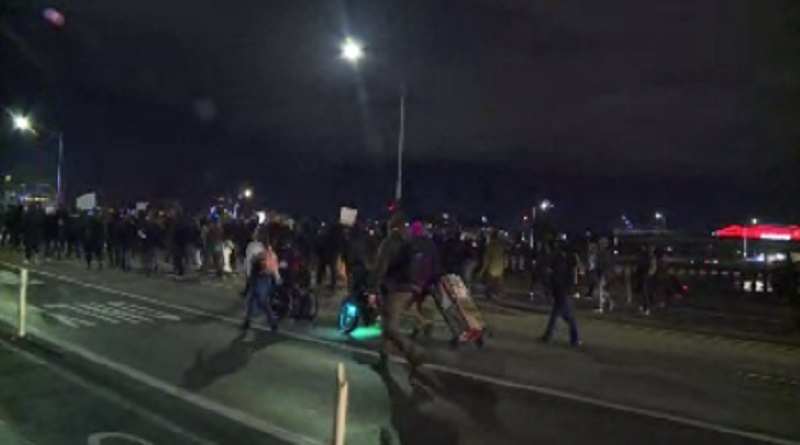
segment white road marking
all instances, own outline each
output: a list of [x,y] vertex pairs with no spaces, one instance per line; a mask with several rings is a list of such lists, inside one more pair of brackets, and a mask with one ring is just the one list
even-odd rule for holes
[[96,326],[96,323],[76,318],[62,314],[50,312],[38,307],[34,305],[29,304],[28,307],[29,310],[39,312],[45,316],[53,318],[65,325],[72,328],[79,328],[83,326],[91,327]]
[[108,369],[139,383],[179,399],[255,430],[296,445],[323,445],[323,442],[308,437],[285,429],[245,412],[224,405],[152,376],[127,365],[113,361],[75,344],[61,340],[37,329],[29,331],[37,338],[58,348],[94,364]]
[[[11,286],[20,286],[20,279],[18,274],[11,271],[3,270],[0,273],[0,285],[4,284]],[[29,287],[31,285],[40,285],[44,284],[42,281],[33,279],[28,280]]]
[[[800,445],[800,441],[792,440],[755,432],[743,430],[687,417],[629,405],[547,387],[516,382],[506,379],[471,372],[443,365],[429,364],[429,368],[442,372],[492,384],[497,386],[540,394],[612,410],[675,423],[700,429],[777,445]],[[148,303],[215,319],[238,325],[240,320],[215,314],[192,308],[165,302],[150,297],[119,290],[96,284],[83,282],[69,277],[42,271],[30,270],[33,273],[79,286]],[[279,334],[290,338],[376,357],[378,352],[348,344],[328,341],[309,336],[283,330]],[[145,374],[132,370],[148,380],[157,380]],[[117,365],[101,357],[96,356],[97,360]],[[398,357],[393,357],[394,361],[401,363],[405,361]],[[254,326],[254,329],[267,330],[259,326]],[[5,262],[0,262],[9,266],[16,266]],[[171,394],[168,388],[163,390]],[[94,356],[89,350],[85,352]],[[114,366],[107,366],[113,370]],[[220,406],[225,409],[231,408]]]
[[140,437],[125,433],[119,432],[98,432],[90,435],[87,440],[87,445],[104,445],[107,438],[113,443],[117,443],[121,440],[136,445],[156,445],[151,442]]
[[169,420],[130,401],[105,388],[91,382],[73,372],[4,341],[0,341],[0,347],[17,354],[31,362],[46,368],[68,381],[81,387],[95,394],[99,397],[126,410],[130,411],[167,431],[186,438],[200,445],[218,445],[217,443],[203,438],[192,432],[184,429]]
[[120,308],[128,311],[134,314],[139,314],[146,315],[155,319],[158,319],[172,321],[180,321],[181,317],[154,309],[145,307],[122,301],[112,301],[106,303],[110,306]]
[[107,306],[103,303],[91,302],[93,303],[80,303],[75,305],[77,306],[92,311],[93,311],[108,317],[117,318],[132,324],[137,324],[140,322],[152,322],[152,319],[135,315],[121,310],[120,309]]
[[[101,302],[46,303],[39,307],[29,304],[28,308],[53,318],[70,328],[93,327],[97,326],[97,322],[105,322],[111,324],[125,323],[129,324],[150,323],[157,320],[180,321],[180,317],[157,310],[121,301],[105,301]],[[73,313],[79,314],[84,318],[76,318]],[[70,315],[63,314],[70,311]]]
[[59,303],[49,303],[41,305],[45,308],[49,310],[58,309],[62,309],[68,311],[76,312],[86,317],[98,319],[111,324],[120,324],[119,320],[102,315],[92,311],[92,310],[82,308],[78,306],[74,305]]

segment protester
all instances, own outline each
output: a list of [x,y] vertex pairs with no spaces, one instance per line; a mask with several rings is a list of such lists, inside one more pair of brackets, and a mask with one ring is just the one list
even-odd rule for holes
[[422,364],[422,357],[411,341],[403,336],[400,331],[399,320],[403,307],[401,292],[409,290],[408,274],[409,262],[403,232],[403,218],[398,210],[391,216],[387,225],[388,234],[379,247],[375,267],[370,274],[368,288],[371,296],[381,296],[382,341],[380,346],[378,368],[385,369],[388,364],[389,349],[392,345],[404,355],[414,369]]

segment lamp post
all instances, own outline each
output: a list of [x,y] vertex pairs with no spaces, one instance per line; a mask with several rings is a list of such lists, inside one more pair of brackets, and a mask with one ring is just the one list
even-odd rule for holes
[[[64,154],[64,147],[63,132],[56,130],[43,127],[39,127],[55,136],[57,140],[57,160],[56,183],[56,200],[59,205],[63,204],[62,182],[63,178],[62,169]],[[39,133],[30,118],[22,114],[11,113],[12,123],[14,129],[24,133],[30,133],[37,136]]]
[[[399,100],[399,125],[397,155],[397,174],[395,188],[395,200],[399,202],[402,198],[403,172],[403,160],[405,137],[406,108],[405,104],[406,94],[405,85],[402,85]],[[347,37],[342,43],[340,47],[341,51],[340,55],[342,59],[355,66],[366,56],[364,46],[357,40],[351,37]]]
[[530,230],[529,245],[532,252],[535,248],[535,225],[537,220],[537,216],[539,213],[544,214],[553,208],[554,208],[554,204],[548,199],[544,199],[536,205],[532,207],[531,212],[531,221]]
[[[748,225],[745,224],[744,227],[742,236],[743,240],[743,246],[742,255],[745,260],[747,258],[748,242]],[[756,218],[752,218],[750,221],[750,225],[757,225],[760,221]]]

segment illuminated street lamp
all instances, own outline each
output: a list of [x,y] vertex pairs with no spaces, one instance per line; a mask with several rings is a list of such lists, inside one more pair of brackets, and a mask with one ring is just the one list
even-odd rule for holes
[[539,205],[540,210],[544,212],[545,212],[553,208],[554,208],[554,204],[550,201],[546,199],[544,199]]
[[355,64],[359,61],[364,57],[364,48],[359,42],[352,38],[348,36],[341,45],[341,57],[345,60],[351,63]]
[[[63,135],[61,131],[44,128],[47,131],[55,135],[58,143],[57,173],[56,180],[57,195],[56,200],[58,204],[63,204],[62,183],[62,170],[64,146]],[[38,134],[37,130],[34,126],[32,120],[26,115],[15,113],[11,113],[12,123],[14,129],[24,133]]]
[[247,188],[243,191],[242,196],[247,199],[248,199],[252,198],[253,194],[253,193],[252,189],[248,188]]
[[12,114],[12,119],[13,129],[24,132],[31,132],[33,131],[29,117],[19,114]]
[[751,225],[757,225],[759,222],[760,221],[756,218],[752,218],[751,221]]
[[[403,159],[405,136],[405,122],[406,118],[405,99],[406,94],[404,84],[401,89],[399,104],[399,124],[397,160],[397,174],[395,190],[395,201],[402,201],[403,167]],[[357,65],[359,61],[365,57],[364,45],[352,37],[347,37],[342,43],[340,47],[341,51],[340,54],[341,58],[353,65]]]

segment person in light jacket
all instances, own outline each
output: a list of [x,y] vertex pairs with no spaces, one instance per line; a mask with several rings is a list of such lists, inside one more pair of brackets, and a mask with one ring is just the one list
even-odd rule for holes
[[499,297],[502,291],[505,268],[504,254],[505,254],[503,242],[496,231],[492,231],[489,237],[489,240],[484,251],[482,266],[479,275],[485,278],[487,286],[486,295],[488,299]]

